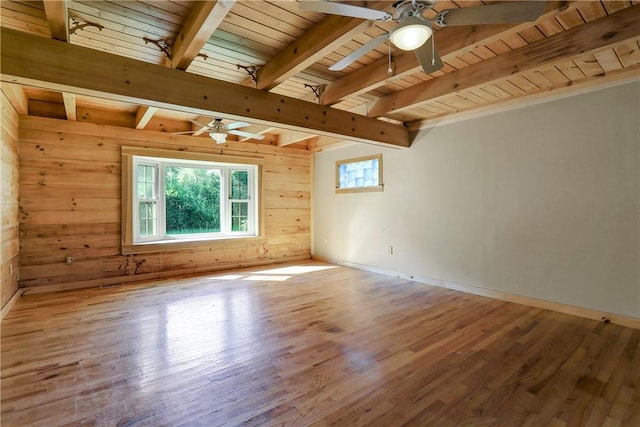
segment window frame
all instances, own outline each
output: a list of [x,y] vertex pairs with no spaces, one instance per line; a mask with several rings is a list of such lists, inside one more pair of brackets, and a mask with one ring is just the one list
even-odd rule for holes
[[[336,161],[335,166],[335,192],[338,194],[347,193],[370,192],[384,192],[383,173],[382,153],[371,155],[348,159],[340,160]],[[363,162],[369,160],[378,160],[378,185],[372,186],[350,187],[340,188],[340,166],[346,164]]]
[[[264,159],[260,158],[212,154],[123,146],[121,150],[122,170],[122,217],[121,221],[122,233],[121,254],[129,254],[180,250],[220,244],[228,245],[234,242],[245,244],[249,240],[264,240],[264,211],[262,191]],[[212,168],[226,170],[228,181],[221,177],[221,231],[224,230],[222,222],[230,219],[232,202],[229,198],[230,186],[230,175],[232,170],[247,170],[247,167],[255,168],[254,172],[249,174],[249,208],[254,215],[248,232],[234,232],[212,235],[207,233],[185,235],[183,239],[178,236],[166,236],[164,218],[162,218],[162,227],[158,221],[158,237],[135,239],[139,222],[136,215],[138,201],[133,185],[137,185],[136,176],[137,163],[148,164],[154,161],[171,166],[199,167],[207,163],[216,163],[218,167]],[[157,194],[157,199],[164,199],[157,205],[156,214],[159,218],[165,215],[164,194]],[[165,180],[161,172],[162,168],[155,167],[157,188],[164,188],[164,184],[158,181]],[[229,217],[223,217],[227,209]],[[228,207],[222,208],[223,202]],[[229,222],[229,232],[232,227]]]

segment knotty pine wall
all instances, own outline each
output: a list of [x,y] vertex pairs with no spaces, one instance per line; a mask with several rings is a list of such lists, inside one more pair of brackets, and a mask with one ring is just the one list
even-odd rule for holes
[[[1,226],[0,233],[0,272],[1,276],[0,291],[0,301],[2,308],[8,302],[18,289],[18,252],[19,248],[18,237],[18,129],[19,115],[11,104],[3,91],[1,94],[1,136],[0,159],[0,222]],[[8,87],[3,86],[3,90],[8,89]]]
[[[238,141],[217,147],[210,139],[171,135],[166,133],[30,116],[24,116],[20,121],[19,141],[20,201],[20,286],[30,288],[31,292],[113,284],[299,259],[310,258],[310,226],[311,158],[308,151]],[[263,202],[265,209],[265,239],[255,242],[213,243],[201,249],[125,256],[121,255],[121,180],[120,149],[124,145],[264,158]],[[64,259],[70,254],[76,261],[68,266]]]

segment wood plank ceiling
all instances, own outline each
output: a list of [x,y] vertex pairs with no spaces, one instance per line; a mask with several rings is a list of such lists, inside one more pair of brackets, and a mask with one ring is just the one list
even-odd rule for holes
[[[542,15],[534,22],[512,25],[490,25],[435,28],[435,44],[445,64],[442,70],[425,75],[412,52],[405,52],[384,44],[338,73],[327,68],[366,42],[390,30],[396,23],[370,21],[301,11],[297,1],[262,1],[224,0],[207,2],[154,0],[140,1],[0,1],[1,23],[3,27],[200,75],[376,118],[416,130],[463,117],[514,106],[576,90],[595,88],[640,78],[640,6],[637,1],[548,1]],[[24,86],[30,114],[173,132],[201,129],[190,121],[210,122],[215,115],[207,116],[67,92]],[[267,135],[263,141],[251,141],[314,151],[342,142],[343,138],[255,123],[244,130]],[[424,15],[433,19],[439,10],[494,3],[489,1],[471,0],[467,1],[439,1]],[[392,11],[393,1],[369,1],[365,6]],[[321,87],[319,100],[312,90]],[[255,71],[255,80],[249,76],[248,70]]]

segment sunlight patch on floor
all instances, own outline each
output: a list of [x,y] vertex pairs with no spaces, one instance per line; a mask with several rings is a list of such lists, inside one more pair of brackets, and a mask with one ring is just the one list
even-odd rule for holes
[[288,280],[294,275],[306,274],[330,269],[337,268],[337,266],[318,266],[320,265],[310,266],[300,265],[298,266],[290,266],[264,270],[255,272],[251,272],[246,275],[238,274],[228,274],[208,277],[207,280],[212,280],[221,281],[226,280],[230,281],[234,280],[259,281],[276,281],[280,282]]
[[285,281],[291,278],[291,276],[287,276],[281,275],[283,276],[271,275],[253,275],[242,279],[244,280],[265,281]]
[[310,273],[329,269],[336,268],[336,266],[291,266],[287,267],[284,267],[256,272],[256,274],[285,274],[294,275]]

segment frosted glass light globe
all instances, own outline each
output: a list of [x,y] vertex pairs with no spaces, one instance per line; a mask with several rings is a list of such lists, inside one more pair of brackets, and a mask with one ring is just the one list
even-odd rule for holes
[[391,32],[390,39],[393,44],[400,49],[409,51],[414,50],[423,45],[433,34],[433,30],[423,21],[414,17],[409,17]]

